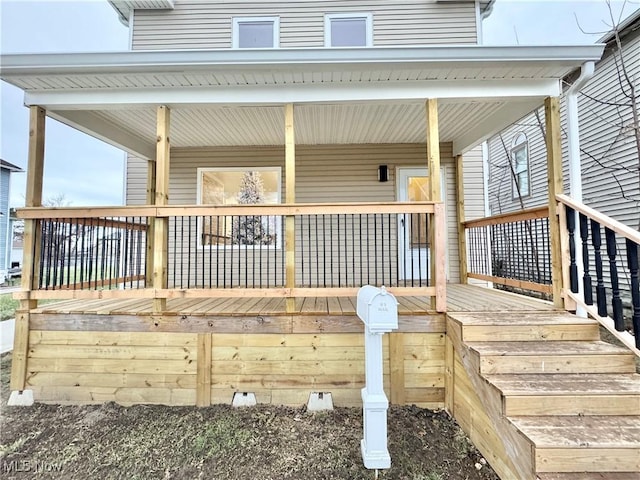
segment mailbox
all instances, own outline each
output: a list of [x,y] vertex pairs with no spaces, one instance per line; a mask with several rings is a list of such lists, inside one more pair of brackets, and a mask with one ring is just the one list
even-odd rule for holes
[[363,321],[371,333],[386,333],[398,329],[397,301],[394,295],[386,291],[384,285],[380,288],[367,285],[359,289],[357,297],[357,314]]

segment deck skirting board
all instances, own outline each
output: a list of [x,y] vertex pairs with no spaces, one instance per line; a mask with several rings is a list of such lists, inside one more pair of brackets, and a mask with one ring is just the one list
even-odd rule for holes
[[[213,403],[230,403],[235,392],[253,392],[260,403],[299,406],[305,404],[311,392],[331,392],[337,406],[361,406],[361,390],[365,383],[364,334],[358,333],[234,333],[120,332],[32,330],[29,337],[27,388],[33,390],[35,401],[51,403],[98,403],[112,401],[126,405],[146,403],[207,406]],[[414,333],[397,337],[391,349],[389,335],[383,339],[384,384],[388,397],[430,408],[441,408],[444,404],[444,351],[445,337],[443,333]]]
[[[139,332],[212,333],[270,333],[274,334],[289,333],[363,333],[363,322],[356,316],[291,315],[269,316],[219,316],[197,315],[155,315],[148,313],[134,315],[118,314],[73,314],[51,313],[32,313],[30,321],[30,330],[73,331]],[[408,333],[443,333],[445,329],[444,314],[399,315],[399,332]]]

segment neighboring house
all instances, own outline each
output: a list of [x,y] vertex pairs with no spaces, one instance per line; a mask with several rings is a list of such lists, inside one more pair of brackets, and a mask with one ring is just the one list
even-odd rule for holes
[[[639,141],[634,127],[633,110],[628,96],[629,88],[625,75],[634,83],[636,95],[640,88],[640,9],[628,17],[618,28],[622,51],[618,49],[613,31],[598,41],[607,45],[603,58],[596,63],[594,76],[578,94],[583,203],[635,229],[640,230],[640,176]],[[539,108],[488,140],[488,202],[491,214],[495,215],[545,205],[548,201],[547,172],[544,117],[543,109]],[[521,276],[522,266],[531,260],[517,258],[510,262],[494,250],[493,269],[502,269],[501,276]],[[569,169],[565,97],[562,96],[562,117],[563,165],[566,173]],[[564,77],[565,90],[575,81],[581,71],[577,70]],[[624,242],[619,242],[618,249],[623,258],[625,251]],[[565,174],[565,191],[569,192],[569,176]],[[630,271],[624,269],[619,274],[627,279]],[[623,282],[622,290],[628,292],[627,282]],[[605,279],[609,288],[608,272],[605,271]],[[640,104],[636,98],[637,109],[640,114]]]
[[13,172],[22,172],[22,169],[0,158],[0,284],[5,282],[8,271],[11,266],[12,236],[12,223],[10,217],[10,210],[9,206],[10,196],[10,177]]
[[[131,30],[131,52],[1,56],[0,78],[22,89],[31,112],[29,199],[19,214],[25,221],[23,282],[21,323],[16,335],[11,386],[13,399],[31,392],[39,401],[79,403],[108,401],[206,406],[238,398],[300,406],[313,393],[331,392],[336,405],[374,406],[379,419],[388,393],[392,403],[449,409],[503,478],[530,480],[544,472],[637,471],[637,442],[609,442],[613,435],[597,426],[622,419],[603,419],[576,442],[552,434],[536,451],[535,434],[504,407],[532,416],[533,429],[559,431],[572,421],[582,429],[584,411],[623,415],[635,397],[621,407],[575,405],[573,387],[563,387],[560,404],[544,392],[531,392],[542,381],[512,380],[525,394],[507,403],[490,373],[570,373],[579,367],[613,374],[635,368],[628,352],[605,356],[612,349],[595,342],[583,351],[603,356],[584,365],[581,347],[540,343],[561,339],[595,341],[597,324],[552,311],[569,305],[560,258],[560,225],[554,212],[545,219],[553,228],[553,306],[533,299],[467,284],[467,260],[484,247],[465,220],[485,215],[481,143],[544,102],[550,131],[559,138],[561,79],[583,65],[599,60],[605,46],[484,46],[478,43],[482,15],[489,13],[492,2],[459,0],[234,2],[172,0],[111,2]],[[46,115],[128,151],[125,206],[39,208]],[[372,402],[365,381],[362,317],[392,319],[396,306],[392,298],[376,299],[377,309],[355,297],[365,284],[386,286],[398,299],[398,330],[379,342],[384,370]],[[69,299],[40,310],[34,301],[46,298]],[[478,358],[482,345],[469,346],[469,335],[485,345],[491,358]],[[552,143],[549,165],[558,167],[559,146]],[[592,465],[593,441],[599,438],[598,465]],[[556,354],[562,348],[573,348],[569,362]],[[622,389],[613,378],[611,396],[617,398]],[[616,432],[631,428],[620,422],[610,427]]]

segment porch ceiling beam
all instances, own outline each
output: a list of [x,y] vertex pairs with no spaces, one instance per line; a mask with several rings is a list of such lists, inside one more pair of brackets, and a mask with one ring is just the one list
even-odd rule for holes
[[46,112],[49,116],[69,126],[101,140],[109,144],[142,158],[149,159],[154,159],[156,154],[156,147],[154,143],[149,142],[125,129],[114,124],[106,121],[91,112],[78,110],[58,110]]
[[481,125],[477,125],[468,130],[462,135],[456,138],[453,142],[453,155],[460,155],[465,153],[478,144],[494,135],[503,129],[519,120],[527,114],[537,108],[541,107],[543,103],[543,99],[527,99],[522,101],[515,101],[507,103],[500,109],[484,120]]
[[411,101],[422,103],[424,98],[455,99],[483,99],[536,98],[538,103],[548,96],[559,96],[561,92],[560,83],[557,79],[547,79],[529,80],[520,79],[516,80],[471,80],[347,83],[331,82],[316,84],[300,84],[241,86],[219,86],[203,88],[105,89],[95,90],[26,92],[25,105],[41,105],[49,109],[62,110],[87,110],[145,106],[162,104],[179,105],[207,104],[230,105],[272,105],[292,103]]

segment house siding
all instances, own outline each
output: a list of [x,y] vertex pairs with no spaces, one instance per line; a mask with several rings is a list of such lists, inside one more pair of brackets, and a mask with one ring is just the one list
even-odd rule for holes
[[[390,144],[386,145],[344,145],[298,146],[296,150],[296,201],[302,203],[355,202],[396,202],[396,167],[426,166],[426,150],[424,144]],[[203,167],[281,167],[284,174],[284,149],[280,147],[212,147],[206,148],[173,149],[171,153],[170,194],[169,204],[196,204],[197,169]],[[447,228],[447,251],[449,280],[456,283],[459,279],[459,259],[457,245],[457,227],[455,215],[456,190],[455,185],[455,167],[450,144],[441,144],[441,161],[445,176],[445,189]],[[127,204],[140,205],[145,203],[146,175],[146,161],[131,156],[128,162],[127,187]],[[377,166],[385,163],[389,168],[389,181],[380,183],[377,178]],[[282,180],[283,189],[281,197],[284,198],[284,176]],[[394,232],[390,241],[396,242]],[[357,277],[359,272],[351,272]],[[468,189],[473,196],[473,189]],[[389,226],[385,224],[385,232]]]
[[369,12],[373,14],[373,45],[378,46],[465,43],[477,43],[475,6],[473,2],[455,3],[439,3],[434,0],[385,1],[379,0],[351,0],[295,1],[275,2],[265,1],[241,2],[237,1],[221,2],[186,1],[176,0],[174,10],[135,10],[133,18],[132,49],[215,49],[231,47],[232,17],[261,16],[280,16],[280,48],[324,47],[324,13]]
[[[635,229],[640,229],[640,185],[638,175],[639,160],[634,138],[629,128],[632,123],[632,112],[630,108],[620,108],[611,104],[625,101],[621,93],[615,58],[609,49],[596,67],[595,75],[578,96],[579,108],[583,203]],[[544,205],[548,202],[546,148],[540,123],[544,124],[544,111],[541,107],[538,111],[539,121],[534,112],[489,140],[490,177],[489,200],[492,215],[515,211],[521,208],[520,202],[511,195],[512,180],[501,138],[509,149],[513,138],[522,132],[527,135],[530,151],[531,195],[523,199],[524,208]],[[630,78],[638,78],[640,74],[640,32],[636,31],[624,40],[624,59]],[[566,100],[564,95],[561,99],[561,111],[564,191],[569,193],[569,172],[566,131]],[[622,267],[619,271],[622,296],[628,295],[628,271]],[[623,238],[617,238],[618,258],[625,259],[627,254]],[[610,288],[608,268],[604,267],[604,283]],[[595,275],[595,268],[591,257],[590,274]]]
[[10,171],[4,168],[0,169],[0,211],[3,215],[0,215],[0,271],[2,272],[6,271],[9,266],[9,249],[10,245],[9,222],[9,197],[10,175]]

